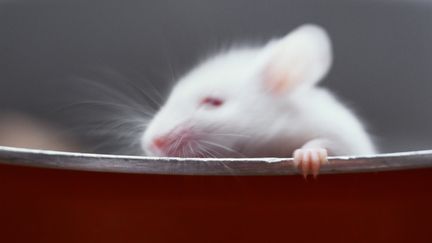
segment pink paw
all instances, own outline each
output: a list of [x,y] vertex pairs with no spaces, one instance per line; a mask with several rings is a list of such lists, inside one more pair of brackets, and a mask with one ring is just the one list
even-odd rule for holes
[[301,170],[304,177],[307,178],[308,174],[312,174],[315,178],[318,176],[320,167],[323,164],[328,162],[327,157],[327,150],[322,148],[302,148],[294,151],[293,157],[294,159],[294,164],[297,168]]

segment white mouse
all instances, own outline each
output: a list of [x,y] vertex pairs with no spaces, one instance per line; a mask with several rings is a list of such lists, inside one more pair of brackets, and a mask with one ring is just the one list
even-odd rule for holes
[[321,164],[326,163],[328,155],[354,155],[375,153],[374,145],[359,119],[327,90],[316,85],[328,72],[332,62],[332,53],[330,40],[325,30],[316,25],[306,24],[295,29],[282,38],[272,40],[262,47],[234,48],[211,57],[194,68],[177,82],[166,102],[156,114],[142,136],[141,143],[146,155],[153,156],[197,157],[294,157],[294,161],[305,176],[309,174],[317,175]]

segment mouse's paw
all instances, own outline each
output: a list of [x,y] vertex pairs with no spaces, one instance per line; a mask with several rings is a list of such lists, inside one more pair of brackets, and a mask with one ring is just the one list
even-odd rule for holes
[[308,174],[312,174],[315,179],[318,176],[321,165],[328,162],[327,158],[328,154],[326,149],[320,148],[302,148],[294,151],[293,157],[294,159],[294,165],[300,170],[301,170],[304,177],[307,178]]

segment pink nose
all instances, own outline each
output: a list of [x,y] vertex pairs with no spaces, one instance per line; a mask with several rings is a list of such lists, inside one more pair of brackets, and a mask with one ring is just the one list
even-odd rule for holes
[[165,137],[156,137],[152,142],[154,147],[159,148],[157,149],[162,149],[167,145],[168,141],[169,140]]

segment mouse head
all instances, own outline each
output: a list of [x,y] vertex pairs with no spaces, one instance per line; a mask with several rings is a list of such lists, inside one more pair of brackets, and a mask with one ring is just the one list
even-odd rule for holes
[[279,138],[289,125],[290,113],[290,99],[303,90],[312,88],[329,70],[331,63],[331,48],[329,39],[325,31],[318,26],[310,25],[302,25],[281,39],[272,40],[263,47],[259,48],[232,49],[207,60],[181,78],[173,89],[167,101],[155,116],[142,136],[142,146],[147,155],[160,156],[195,157],[226,157],[255,156],[269,150],[273,143]]

